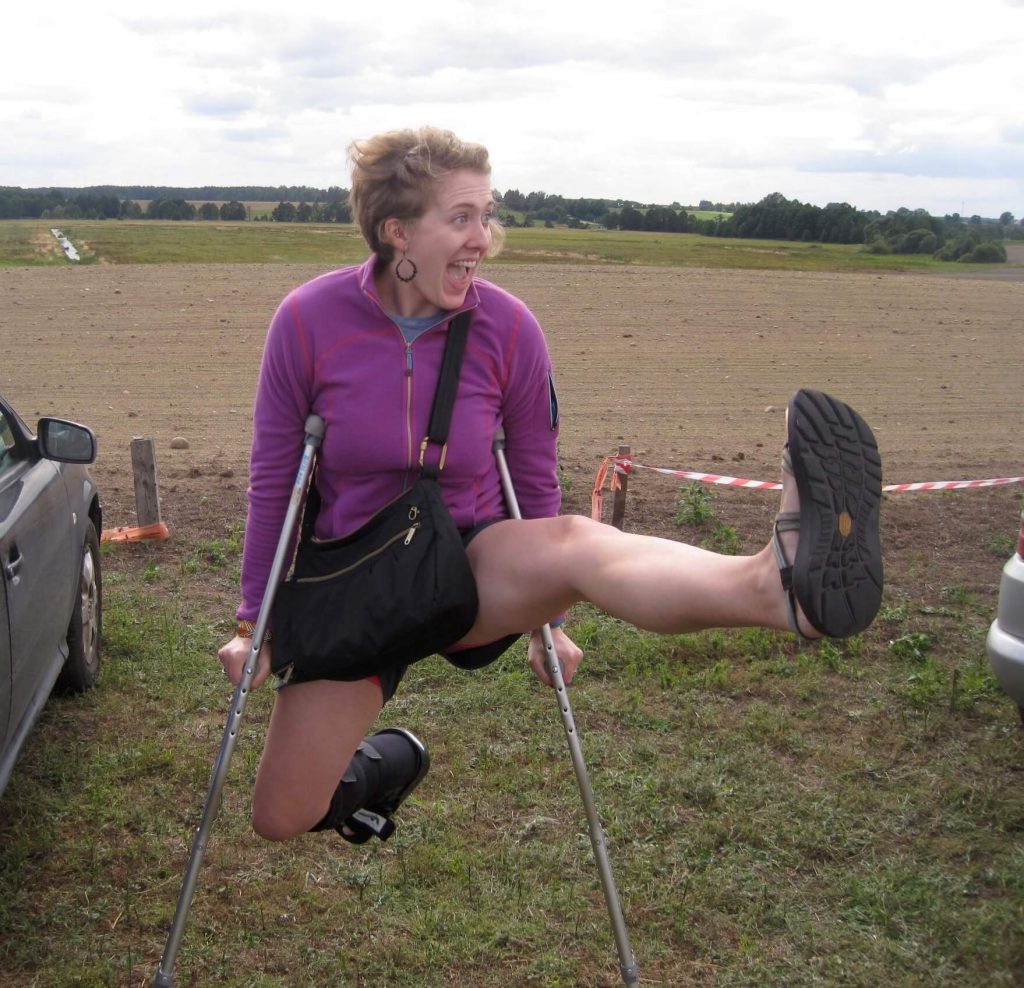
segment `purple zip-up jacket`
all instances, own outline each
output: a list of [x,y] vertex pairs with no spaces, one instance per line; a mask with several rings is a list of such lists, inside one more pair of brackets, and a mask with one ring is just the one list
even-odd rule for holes
[[[326,539],[350,533],[414,482],[449,325],[445,320],[409,345],[382,307],[373,281],[375,255],[362,264],[325,274],[295,289],[283,300],[269,326],[256,396],[248,510],[242,565],[240,619],[256,621],[301,457],[305,419],[314,411],[325,420],[325,435],[320,455],[318,485],[322,500],[315,533]],[[524,303],[490,282],[475,278],[462,307],[473,311],[440,483],[444,498],[460,530],[507,515],[491,442],[500,423],[505,430],[508,462],[523,517],[557,516],[562,499],[557,474],[557,409],[549,354],[540,325]]]

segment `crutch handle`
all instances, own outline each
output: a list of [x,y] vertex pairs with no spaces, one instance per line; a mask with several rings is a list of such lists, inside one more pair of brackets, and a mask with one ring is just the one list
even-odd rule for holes
[[304,427],[305,433],[305,444],[312,445],[317,449],[320,445],[324,436],[325,428],[324,421],[321,416],[314,413],[307,417]]

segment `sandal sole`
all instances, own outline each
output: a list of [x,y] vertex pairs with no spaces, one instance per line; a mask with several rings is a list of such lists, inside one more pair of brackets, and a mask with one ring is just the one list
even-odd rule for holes
[[804,616],[823,635],[840,639],[859,633],[871,624],[880,606],[883,587],[883,569],[879,531],[881,496],[881,461],[874,435],[861,417],[846,404],[822,392],[804,389],[795,394],[789,405],[788,442],[800,503],[799,540],[793,567],[793,589]]

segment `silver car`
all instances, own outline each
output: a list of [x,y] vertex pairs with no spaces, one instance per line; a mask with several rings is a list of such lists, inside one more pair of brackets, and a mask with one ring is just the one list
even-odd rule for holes
[[0,675],[0,795],[6,786],[15,762],[54,687],[72,691],[86,690],[94,683],[99,669],[102,603],[99,535],[102,529],[100,500],[86,466],[96,458],[96,436],[86,427],[60,419],[42,418],[34,436],[6,401],[0,398]]
[[996,679],[1017,705],[1024,722],[1024,513],[1022,513],[1021,524],[1016,553],[1004,565],[1000,587],[997,615],[989,630],[986,644],[991,666]]

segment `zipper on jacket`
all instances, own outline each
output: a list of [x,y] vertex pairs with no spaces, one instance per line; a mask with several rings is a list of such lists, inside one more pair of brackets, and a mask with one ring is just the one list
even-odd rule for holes
[[396,542],[404,539],[404,545],[409,546],[421,524],[417,521],[407,529],[403,529],[388,539],[384,544],[345,567],[327,574],[316,576],[297,578],[295,583],[319,583],[344,574],[360,566],[384,552]]
[[414,461],[413,413],[412,405],[413,397],[413,352],[411,343],[406,343],[406,393],[405,397],[406,405],[407,470],[412,468]]

